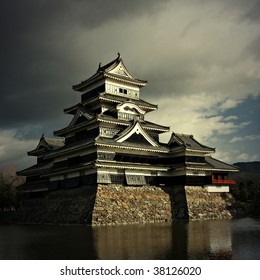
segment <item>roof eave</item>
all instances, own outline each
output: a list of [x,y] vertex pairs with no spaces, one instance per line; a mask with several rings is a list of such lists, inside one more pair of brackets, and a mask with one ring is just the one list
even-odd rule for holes
[[217,171],[232,172],[237,172],[240,170],[232,169],[219,168],[211,167],[204,167],[206,168],[198,167],[187,167],[186,165],[186,169],[189,170],[197,170],[212,171]]
[[145,164],[139,165],[132,165],[127,162],[123,162],[123,164],[118,162],[111,162],[105,163],[107,162],[100,162],[100,161],[96,163],[97,168],[98,167],[107,167],[114,168],[125,169],[142,170],[150,170],[163,171],[167,171],[170,169],[167,167],[163,167],[159,166],[157,167],[150,165],[143,165]]
[[215,149],[205,150],[207,149],[190,149],[186,147],[188,146],[185,146],[185,150],[191,152],[200,152],[201,154],[201,152],[206,154],[215,153]]
[[104,78],[104,73],[102,72],[98,72],[96,73],[88,79],[85,80],[80,82],[81,83],[72,86],[72,88],[74,91],[78,91],[80,92],[87,87],[95,82],[96,82]]
[[122,76],[121,78],[121,76],[111,75],[110,73],[106,73],[105,71],[104,76],[104,77],[112,79],[118,81],[124,82],[129,84],[133,84],[140,87],[143,87],[147,85],[148,81],[141,80],[135,79],[126,79]]
[[109,147],[125,149],[130,150],[135,150],[146,151],[155,152],[164,153],[168,153],[168,150],[159,148],[161,147],[155,147],[149,148],[143,147],[139,147],[119,145],[111,143],[104,143],[96,141],[95,145],[100,146]]

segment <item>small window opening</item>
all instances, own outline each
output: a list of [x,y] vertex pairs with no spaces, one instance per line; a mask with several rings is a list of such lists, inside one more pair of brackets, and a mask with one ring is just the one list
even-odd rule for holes
[[119,88],[119,92],[122,93],[127,94],[127,90],[125,89]]

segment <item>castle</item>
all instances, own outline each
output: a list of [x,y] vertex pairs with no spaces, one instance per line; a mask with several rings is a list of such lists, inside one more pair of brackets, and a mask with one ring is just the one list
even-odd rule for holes
[[81,96],[81,102],[68,108],[64,109],[64,113],[71,115],[71,120],[67,127],[54,131],[55,139],[42,136],[36,148],[28,153],[28,155],[37,157],[37,163],[33,166],[18,172],[18,175],[26,176],[26,183],[19,188],[26,194],[33,196],[56,190],[77,188],[95,184],[109,185],[116,184],[124,186],[169,186],[173,188],[177,186],[201,186],[209,192],[229,192],[229,186],[236,182],[228,178],[229,173],[239,171],[234,166],[215,159],[211,155],[215,152],[215,148],[209,147],[198,142],[192,135],[172,133],[168,143],[160,142],[159,137],[161,133],[169,132],[170,128],[147,120],[147,114],[159,109],[157,105],[148,102],[140,98],[140,91],[148,82],[135,78],[126,67],[119,53],[115,60],[103,66],[100,64],[95,74],[89,78],[73,86],[73,90],[78,92]]

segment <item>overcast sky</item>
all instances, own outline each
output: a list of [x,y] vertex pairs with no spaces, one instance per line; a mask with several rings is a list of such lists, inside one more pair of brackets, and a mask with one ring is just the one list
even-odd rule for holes
[[[42,134],[51,137],[53,131],[62,128],[69,123],[70,117],[63,113],[63,109],[79,102],[80,96],[70,88],[96,72],[100,61],[103,65],[116,58],[119,51],[126,66],[135,77],[149,81],[141,93],[141,98],[159,105],[158,111],[148,114],[146,119],[165,125],[171,126],[171,131],[191,134],[203,143],[217,149],[216,157],[230,163],[241,161],[260,161],[260,105],[260,0],[135,0],[131,1],[117,0],[104,1],[98,0],[62,0],[12,1],[2,0],[0,15],[1,48],[0,57],[1,64],[0,71],[1,92],[0,109],[0,168],[7,164],[14,164],[18,170],[27,167],[34,163],[35,159],[27,156],[26,152],[35,148]],[[166,134],[160,139],[165,142],[169,140],[170,135]]]

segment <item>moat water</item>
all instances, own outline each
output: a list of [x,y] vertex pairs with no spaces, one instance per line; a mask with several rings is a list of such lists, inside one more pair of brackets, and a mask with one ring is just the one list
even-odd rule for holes
[[202,221],[190,222],[178,221],[173,223],[159,224],[131,225],[110,226],[106,227],[71,226],[7,225],[0,225],[0,259],[5,260],[14,260],[18,259],[31,260],[69,259],[70,260],[76,259],[80,260],[85,259],[117,259],[132,260],[141,259],[145,260],[160,259],[193,259],[197,260],[210,259],[236,259],[241,260],[260,259],[260,219],[252,218],[244,218],[230,221]]

